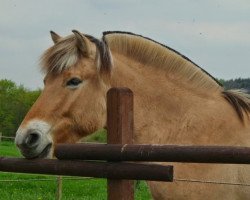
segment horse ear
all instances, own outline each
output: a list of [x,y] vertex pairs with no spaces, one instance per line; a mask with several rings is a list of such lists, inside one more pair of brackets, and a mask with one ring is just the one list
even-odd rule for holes
[[76,30],[72,30],[72,31],[74,34],[76,38],[76,44],[78,48],[81,52],[83,55],[88,56],[90,55],[90,47],[89,40],[82,34],[78,31]]
[[55,45],[61,38],[61,36],[60,36],[56,33],[52,31],[50,31],[51,37]]

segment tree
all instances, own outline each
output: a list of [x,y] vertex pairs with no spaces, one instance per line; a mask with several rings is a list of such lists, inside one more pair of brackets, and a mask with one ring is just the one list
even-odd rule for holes
[[236,79],[225,80],[221,79],[219,81],[221,82],[225,89],[243,89],[247,91],[248,92],[250,92],[250,78],[242,79],[243,78],[238,78]]
[[1,132],[6,136],[14,136],[16,131],[20,124],[22,120],[39,95],[40,94],[40,90],[31,91],[27,89],[22,86],[18,86],[13,82],[9,80],[3,79],[5,80],[0,80],[0,132]]

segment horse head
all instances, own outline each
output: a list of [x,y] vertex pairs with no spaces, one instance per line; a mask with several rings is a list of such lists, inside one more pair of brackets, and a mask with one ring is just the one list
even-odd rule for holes
[[42,68],[45,73],[44,84],[44,88],[41,94],[24,119],[17,131],[15,140],[16,144],[25,158],[47,157],[52,157],[53,153],[54,145],[58,143],[73,143],[77,141],[81,138],[105,126],[106,122],[106,93],[109,88],[107,77],[108,72],[105,72],[102,66],[102,61],[108,57],[101,59],[106,56],[101,54],[98,51],[99,48],[104,48],[100,41],[90,36],[86,36],[79,32],[74,30],[72,35],[66,37],[62,37],[51,31],[51,35],[54,45],[47,50],[41,58],[41,64]]

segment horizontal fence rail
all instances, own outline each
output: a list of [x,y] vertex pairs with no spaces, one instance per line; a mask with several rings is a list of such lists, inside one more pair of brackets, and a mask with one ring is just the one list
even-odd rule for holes
[[71,176],[79,176],[101,178],[121,179],[134,180],[141,180],[164,181],[173,181],[173,167],[154,164],[147,164],[125,163],[99,162],[94,162],[64,160],[50,159],[40,159],[30,160],[19,158],[12,158],[0,157],[0,171],[7,172],[31,173],[40,174],[64,175]]
[[3,136],[0,135],[0,141],[5,140],[14,140],[15,138],[16,137]]
[[117,144],[76,144],[72,145],[68,144],[59,144],[55,150],[55,154],[58,159],[71,159],[94,160],[123,161],[148,161],[171,162],[201,163],[243,164],[250,164],[250,147],[241,147],[219,146],[187,146],[165,145],[143,145],[135,144],[131,145],[129,144],[125,145]]

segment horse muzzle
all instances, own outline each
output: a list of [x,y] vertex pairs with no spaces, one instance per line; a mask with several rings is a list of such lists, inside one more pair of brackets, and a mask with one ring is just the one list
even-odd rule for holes
[[23,127],[23,126],[19,127],[18,131],[17,131],[15,140],[16,146],[17,146],[24,157],[29,159],[38,158],[42,158],[51,157],[52,151],[52,139],[50,134],[51,126],[47,123],[43,121],[37,120],[33,120]]

